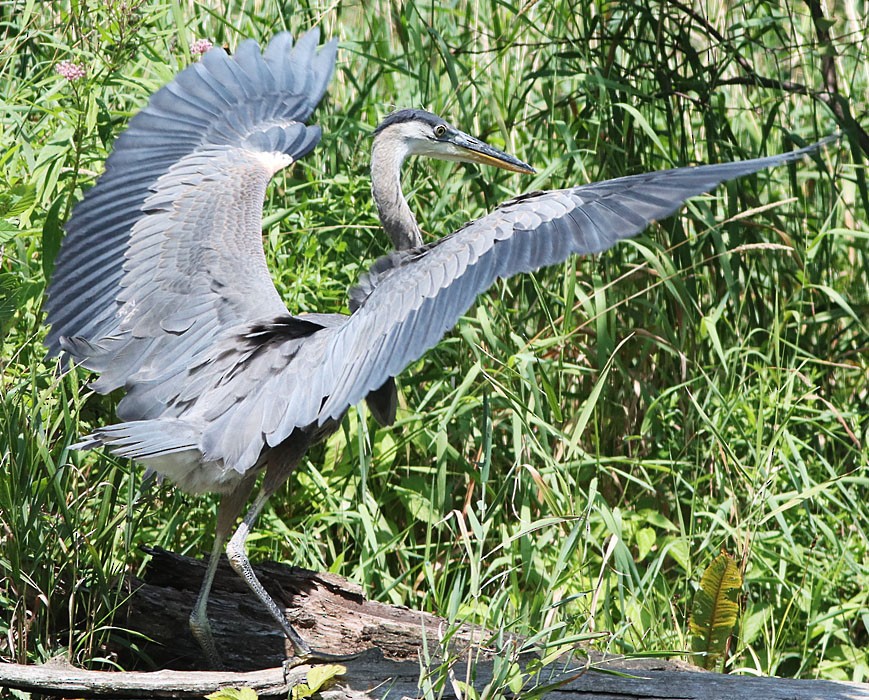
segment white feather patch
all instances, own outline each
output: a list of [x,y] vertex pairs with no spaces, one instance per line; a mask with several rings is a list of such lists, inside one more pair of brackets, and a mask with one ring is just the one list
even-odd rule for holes
[[292,164],[295,160],[289,155],[282,152],[271,152],[255,151],[250,154],[267,169],[272,176],[276,173]]

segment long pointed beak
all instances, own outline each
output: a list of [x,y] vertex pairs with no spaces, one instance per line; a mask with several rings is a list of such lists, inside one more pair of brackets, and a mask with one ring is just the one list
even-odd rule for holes
[[453,134],[449,140],[451,144],[458,149],[457,159],[469,162],[479,163],[504,169],[509,171],[526,174],[532,174],[536,173],[534,168],[512,156],[489,145],[463,132],[458,132]]

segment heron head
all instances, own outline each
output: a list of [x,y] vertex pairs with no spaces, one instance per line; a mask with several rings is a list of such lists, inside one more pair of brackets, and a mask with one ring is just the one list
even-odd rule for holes
[[402,155],[417,155],[453,161],[484,164],[520,173],[531,174],[536,172],[531,166],[506,153],[487,144],[456,128],[440,117],[427,111],[416,109],[405,109],[390,113],[375,130],[375,143],[386,140],[396,148],[402,150]]

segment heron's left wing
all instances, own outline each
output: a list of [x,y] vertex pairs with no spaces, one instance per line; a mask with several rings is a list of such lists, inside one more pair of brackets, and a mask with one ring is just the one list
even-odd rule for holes
[[709,191],[722,182],[799,159],[817,150],[820,143],[787,154],[739,162],[653,172],[563,190],[535,193],[518,198],[455,233],[424,248],[392,254],[377,262],[350,298],[356,311],[344,322],[318,332],[281,366],[274,364],[261,386],[245,385],[245,399],[234,404],[215,395],[202,447],[211,457],[219,456],[221,435],[238,433],[231,427],[247,417],[255,404],[262,436],[267,445],[278,445],[295,429],[334,420],[401,371],[439,341],[480,294],[497,279],[561,262],[572,254],[596,254],[643,230],[650,222],[672,215],[688,198]]
[[[52,276],[47,307],[51,329],[46,341],[51,355],[65,350],[86,366],[102,374],[95,386],[101,392],[144,381],[174,364],[185,365],[222,330],[259,317],[287,313],[269,276],[262,245],[261,215],[266,186],[274,173],[307,154],[320,139],[320,129],[304,124],[323,95],[334,68],[336,43],[332,41],[317,50],[318,32],[314,29],[294,44],[289,34],[279,34],[262,54],[254,41],[243,42],[231,58],[220,47],[212,50],[155,94],[117,141],[101,178],[74,211]],[[159,402],[120,415],[125,418],[146,418],[163,410]]]

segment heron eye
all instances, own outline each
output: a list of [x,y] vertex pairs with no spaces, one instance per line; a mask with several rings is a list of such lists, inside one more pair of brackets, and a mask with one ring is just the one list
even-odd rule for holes
[[444,136],[448,130],[444,125],[440,124],[434,127],[434,132],[435,136],[439,138]]

